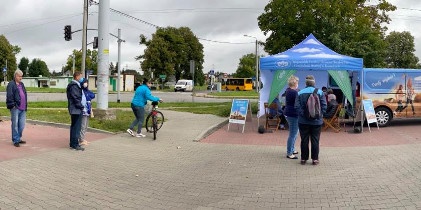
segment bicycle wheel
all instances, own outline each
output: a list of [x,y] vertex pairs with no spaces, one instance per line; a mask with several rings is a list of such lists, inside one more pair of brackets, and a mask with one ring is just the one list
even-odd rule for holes
[[152,125],[153,129],[153,140],[156,140],[157,126],[157,119],[156,115],[152,117],[153,121],[152,119],[153,123],[153,127]]
[[145,127],[148,133],[153,133],[153,125],[152,114],[156,114],[157,124],[156,130],[158,131],[162,126],[164,121],[164,115],[159,111],[153,111],[147,116],[146,120]]

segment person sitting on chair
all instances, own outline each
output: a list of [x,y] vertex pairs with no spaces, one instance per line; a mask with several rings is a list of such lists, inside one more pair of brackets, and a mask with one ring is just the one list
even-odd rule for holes
[[[328,101],[326,113],[323,117],[326,118],[332,118],[335,113],[338,106],[339,105],[336,100],[336,96],[333,94],[333,90],[331,94],[328,94]],[[330,88],[329,90],[331,90]]]
[[286,120],[283,114],[283,107],[281,101],[279,100],[279,96],[277,96],[272,102],[269,107],[269,112],[270,118],[273,118],[275,116],[279,117],[281,121],[280,126],[279,128],[283,130],[285,129]]

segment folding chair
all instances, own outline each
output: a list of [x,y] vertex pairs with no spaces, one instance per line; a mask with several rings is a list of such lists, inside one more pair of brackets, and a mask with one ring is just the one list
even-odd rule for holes
[[334,113],[331,117],[323,118],[324,126],[323,125],[323,129],[325,132],[328,128],[332,128],[335,132],[339,132],[341,129],[339,122],[339,114],[342,108],[342,104],[338,104]]
[[264,103],[265,113],[266,122],[265,125],[265,129],[267,130],[269,129],[278,130],[279,127],[281,122],[281,119],[278,113],[278,108],[276,103],[271,103],[269,106],[268,103]]

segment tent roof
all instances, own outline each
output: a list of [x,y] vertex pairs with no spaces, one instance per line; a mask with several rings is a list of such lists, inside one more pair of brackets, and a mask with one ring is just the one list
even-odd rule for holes
[[281,53],[260,58],[260,70],[319,70],[346,70],[361,71],[363,67],[363,58],[355,58],[339,54],[331,50],[315,38],[313,34],[310,34],[305,40],[288,50]]

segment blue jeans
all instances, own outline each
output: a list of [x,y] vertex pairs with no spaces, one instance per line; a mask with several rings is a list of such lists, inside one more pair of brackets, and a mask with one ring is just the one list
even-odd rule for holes
[[289,126],[289,134],[287,142],[287,156],[292,155],[295,150],[295,144],[298,134],[299,130],[298,125],[298,117],[291,117],[285,116]]
[[80,134],[82,122],[82,114],[72,114],[71,117],[70,136],[70,147],[75,148],[79,146],[80,146],[79,143]]
[[136,118],[132,123],[129,128],[132,130],[137,125],[138,125],[137,132],[138,134],[141,133],[141,129],[144,121],[144,116],[145,112],[144,107],[135,106],[134,104],[131,104],[131,107],[134,114]]
[[22,134],[25,126],[26,118],[26,111],[24,111],[20,110],[15,107],[10,110],[11,114],[11,120],[12,124],[11,125],[12,135],[12,139],[13,143],[19,143],[21,140]]

